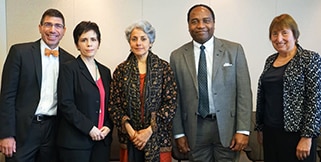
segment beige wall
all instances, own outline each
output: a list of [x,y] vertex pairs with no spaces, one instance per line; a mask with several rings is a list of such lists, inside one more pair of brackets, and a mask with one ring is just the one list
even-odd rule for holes
[[[2,68],[3,62],[5,58],[6,54],[6,43],[7,39],[6,34],[6,15],[5,0],[0,0],[0,36],[1,34],[0,39],[0,77],[2,73]],[[1,83],[1,78],[0,80],[0,85]],[[0,161],[1,162],[1,158]]]
[[[3,61],[5,57],[6,53],[6,27],[5,22],[6,24],[5,17],[6,13],[5,6],[5,0],[0,0],[0,32],[1,35],[0,40],[0,63],[1,67],[0,76],[2,73],[2,69]],[[2,153],[0,153],[0,162],[5,162],[4,157]],[[1,85],[1,81],[0,79],[0,83]]]
[[[113,70],[116,66],[127,57],[129,50],[124,34],[124,29],[133,22],[141,19],[145,19],[151,22],[156,29],[156,41],[153,48],[154,52],[167,61],[169,58],[170,52],[184,43],[191,40],[187,28],[186,15],[187,11],[193,4],[200,3],[206,3],[213,7],[216,15],[215,34],[218,37],[227,39],[241,43],[245,50],[249,65],[251,75],[253,96],[256,97],[256,92],[257,80],[262,70],[265,58],[274,51],[268,38],[268,26],[273,18],[281,13],[289,13],[295,18],[299,25],[301,33],[300,44],[306,48],[321,52],[321,0],[224,0],[115,0],[93,0],[89,1],[69,0],[8,0],[6,6],[6,27],[7,39],[1,36],[1,41],[5,40],[5,43],[1,43],[1,47],[6,43],[8,50],[11,45],[18,42],[33,41],[39,38],[39,33],[37,27],[39,23],[40,17],[44,10],[51,7],[57,8],[64,13],[66,20],[67,31],[60,45],[76,56],[78,53],[73,44],[72,35],[72,31],[76,24],[83,20],[88,20],[93,21],[99,24],[102,35],[102,41],[97,60],[109,67]],[[1,56],[5,56],[3,48],[1,48]],[[0,0],[2,7],[6,0]],[[0,21],[4,22],[5,17],[1,16]],[[6,29],[1,27],[1,33]]]

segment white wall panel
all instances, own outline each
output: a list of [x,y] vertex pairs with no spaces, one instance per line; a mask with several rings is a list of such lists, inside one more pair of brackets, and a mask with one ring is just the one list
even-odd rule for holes
[[[11,0],[6,2],[6,28],[7,38],[2,40],[6,40],[7,50],[14,43],[37,40],[40,36],[38,29],[38,25],[42,14],[46,9],[52,7],[57,8],[64,13],[66,21],[67,31],[60,45],[77,56],[78,52],[73,44],[72,31],[76,24],[83,20],[90,20],[99,24],[102,35],[102,42],[99,52],[96,56],[97,60],[114,70],[115,67],[128,56],[129,51],[129,47],[124,35],[124,31],[127,26],[136,21],[142,19],[148,20],[156,28],[156,40],[152,50],[165,60],[169,60],[170,52],[185,43],[191,40],[188,30],[186,14],[189,8],[193,5],[199,3],[204,3],[210,5],[214,10],[216,16],[215,33],[217,37],[226,39],[241,43],[246,53],[250,70],[252,83],[252,88],[255,104],[257,81],[263,67],[266,57],[274,52],[274,50],[268,38],[268,31],[269,25],[273,18],[282,13],[288,13],[294,17],[298,23],[301,34],[299,41],[301,45],[305,48],[311,49],[320,53],[321,51],[321,0],[315,0],[238,0],[163,0],[159,1],[155,0],[94,0],[88,1],[66,0]],[[4,5],[6,0],[0,0],[0,5]],[[5,22],[4,17],[0,16],[0,21]],[[5,30],[1,27],[1,33]],[[1,56],[4,56],[2,51]]]

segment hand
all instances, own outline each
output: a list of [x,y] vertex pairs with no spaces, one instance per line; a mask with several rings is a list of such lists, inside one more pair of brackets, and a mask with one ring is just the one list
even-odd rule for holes
[[151,126],[148,127],[148,128],[137,131],[137,133],[135,137],[132,141],[136,147],[137,149],[142,150],[145,146],[147,142],[150,138],[153,132],[152,131]]
[[137,131],[133,129],[129,122],[127,120],[124,122],[124,126],[129,136],[129,138],[132,142],[136,137],[137,133]]
[[104,137],[99,129],[95,126],[92,126],[94,127],[90,130],[89,134],[93,141],[99,141],[103,139],[104,139]]
[[13,153],[17,152],[16,151],[16,142],[14,138],[12,137],[7,137],[9,138],[0,139],[0,151],[7,157],[12,157]]
[[262,131],[258,131],[257,134],[257,140],[259,144],[263,144],[263,132]]
[[231,142],[230,148],[234,151],[240,151],[246,148],[248,144],[249,138],[249,136],[244,134],[238,133],[236,133],[233,137],[232,141]]
[[175,140],[178,148],[179,152],[184,153],[186,153],[190,151],[190,149],[187,138],[188,137],[184,136],[182,137],[181,137]]
[[108,135],[111,130],[106,126],[104,126],[100,129],[101,135],[103,138],[103,139]]
[[310,155],[310,151],[312,143],[312,138],[301,137],[301,138],[296,148],[296,155],[299,160],[303,160],[309,156]]

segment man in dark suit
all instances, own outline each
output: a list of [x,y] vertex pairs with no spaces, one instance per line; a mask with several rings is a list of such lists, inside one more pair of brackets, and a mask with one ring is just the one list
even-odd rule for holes
[[194,41],[189,42],[172,52],[170,59],[170,63],[175,75],[177,81],[179,102],[173,122],[173,132],[178,149],[181,153],[188,153],[190,161],[223,162],[233,162],[238,159],[239,151],[247,146],[249,133],[252,107],[252,95],[250,85],[250,80],[248,68],[244,52],[241,45],[236,43],[217,38],[213,36],[214,30],[215,18],[214,13],[210,7],[202,4],[191,7],[188,13],[188,19],[189,31]]
[[61,12],[55,9],[49,9],[43,13],[39,26],[39,31],[41,35],[41,39],[34,42],[13,45],[10,50],[3,68],[0,101],[0,147],[1,151],[6,157],[6,162],[35,162],[47,162],[54,161],[56,156],[55,142],[56,126],[57,102],[57,82],[59,70],[59,65],[67,61],[75,59],[74,57],[58,46],[60,41],[64,35],[66,29],[64,18]]

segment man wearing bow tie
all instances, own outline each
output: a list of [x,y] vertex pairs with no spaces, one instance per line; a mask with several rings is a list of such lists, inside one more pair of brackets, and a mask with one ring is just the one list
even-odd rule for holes
[[64,18],[61,12],[55,9],[48,9],[42,16],[39,26],[39,31],[42,37],[35,42],[25,43],[13,45],[10,49],[3,68],[0,101],[0,150],[6,157],[6,162],[23,162],[27,161],[34,162],[40,162],[44,161],[48,162],[55,161],[56,154],[55,147],[56,121],[57,107],[57,82],[59,70],[59,65],[67,61],[74,59],[74,57],[58,46],[60,41],[64,35],[66,29]]

